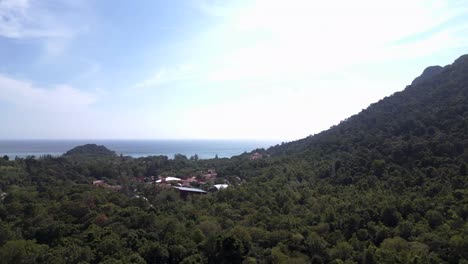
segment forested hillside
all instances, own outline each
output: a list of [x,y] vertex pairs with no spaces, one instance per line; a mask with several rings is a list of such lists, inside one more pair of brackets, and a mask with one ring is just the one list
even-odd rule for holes
[[79,157],[88,158],[93,158],[110,157],[117,156],[115,152],[108,149],[104,146],[100,146],[95,144],[87,144],[82,146],[78,146],[68,151],[63,155],[65,156],[79,158]]
[[[108,155],[78,151],[79,156],[47,157],[9,160],[5,158],[0,160],[0,263],[367,263],[468,263],[468,88],[468,56],[464,55],[447,67],[429,69],[406,89],[382,100],[328,130],[301,140],[258,151],[256,157],[248,153],[229,159],[200,160],[179,155],[171,159],[164,157],[131,158]],[[211,168],[217,169],[219,182],[228,182],[231,186],[218,192],[181,198],[174,188],[164,188],[135,180],[157,174],[186,178]],[[102,180],[122,187],[120,191],[92,186],[94,180]]]

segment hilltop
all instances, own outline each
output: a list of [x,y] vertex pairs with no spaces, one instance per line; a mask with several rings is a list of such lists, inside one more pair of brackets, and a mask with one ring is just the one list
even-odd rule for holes
[[425,155],[434,162],[447,157],[456,159],[460,162],[467,159],[464,149],[468,148],[468,55],[463,55],[452,64],[444,67],[429,67],[405,89],[381,100],[373,104],[366,109],[324,132],[293,142],[270,148],[267,152],[272,155],[278,156],[287,155],[322,155],[321,160],[326,154],[337,158],[342,154],[347,154],[371,156],[375,159],[382,159],[402,165],[408,166]]
[[89,144],[85,144],[87,145],[78,146],[66,152],[63,156],[68,157],[82,157],[86,156],[93,157],[115,157],[116,153],[115,152],[110,150],[104,146],[103,145]]

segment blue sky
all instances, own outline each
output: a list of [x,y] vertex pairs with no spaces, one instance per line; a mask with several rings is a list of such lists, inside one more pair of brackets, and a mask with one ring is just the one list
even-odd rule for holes
[[403,89],[428,65],[446,65],[468,51],[468,4],[464,1],[378,1],[242,0],[230,1],[202,0],[168,1],[146,0],[137,1],[37,0],[0,0],[0,121],[2,125],[0,139],[192,139],[229,138],[293,140],[324,130],[386,96]]

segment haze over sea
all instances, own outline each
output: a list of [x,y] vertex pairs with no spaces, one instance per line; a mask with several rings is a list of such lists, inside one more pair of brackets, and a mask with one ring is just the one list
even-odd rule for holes
[[258,148],[266,148],[281,142],[258,140],[0,140],[0,156],[7,155],[11,158],[17,157],[35,156],[37,157],[48,154],[58,156],[75,147],[86,144],[94,144],[103,145],[119,154],[126,156],[139,157],[158,155],[163,155],[173,159],[175,154],[182,154],[188,157],[192,156],[196,154],[203,159],[213,158],[217,155],[220,157],[230,157],[254,150]]

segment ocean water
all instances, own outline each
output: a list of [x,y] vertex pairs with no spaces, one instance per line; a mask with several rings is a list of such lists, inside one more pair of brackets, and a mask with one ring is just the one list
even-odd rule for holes
[[155,155],[164,155],[173,158],[175,154],[182,154],[188,157],[192,156],[196,154],[202,159],[214,158],[217,154],[220,157],[230,157],[254,150],[258,148],[267,148],[281,142],[254,140],[0,140],[0,156],[7,155],[11,158],[17,157],[38,156],[49,154],[55,156],[59,156],[63,154],[67,151],[77,146],[91,143],[105,146],[120,155],[136,157],[141,157]]

